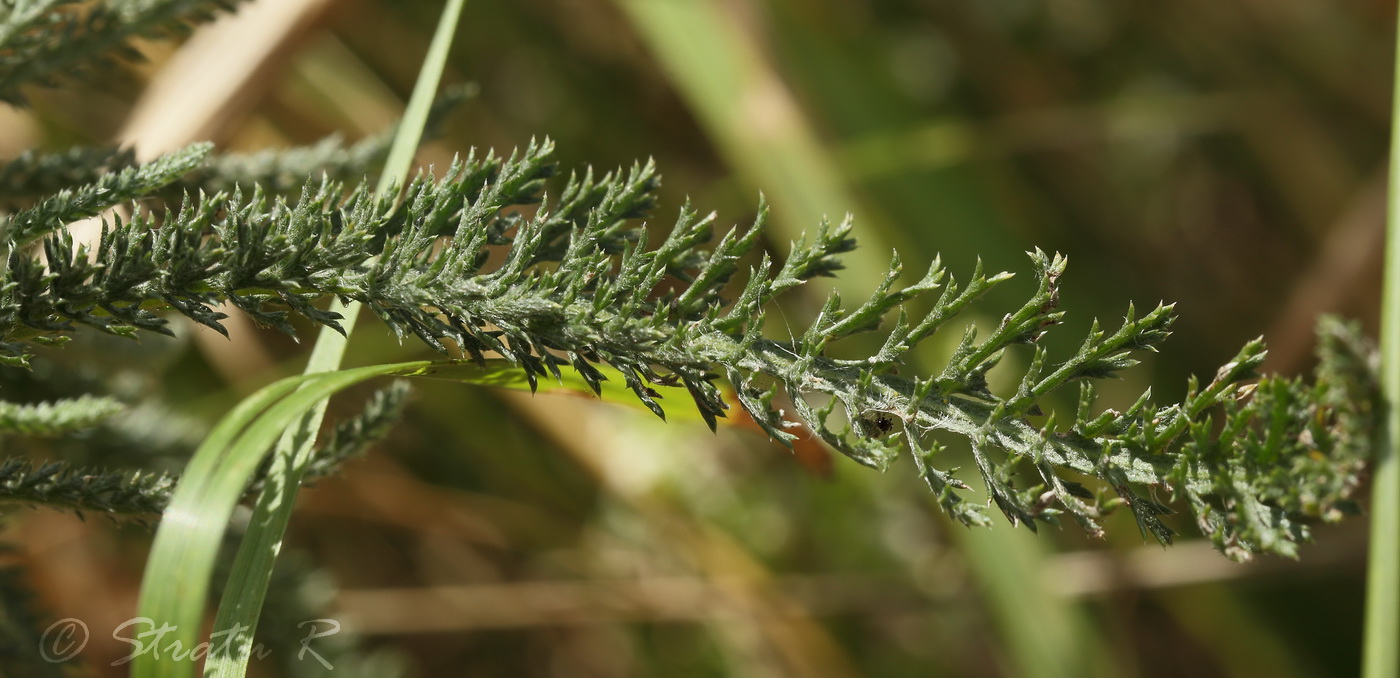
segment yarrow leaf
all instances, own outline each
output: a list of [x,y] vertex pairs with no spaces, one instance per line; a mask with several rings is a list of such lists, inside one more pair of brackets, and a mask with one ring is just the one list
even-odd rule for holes
[[[1147,392],[1126,412],[1095,412],[1093,382],[1134,366],[1134,352],[1154,350],[1169,334],[1173,307],[1164,304],[1139,317],[1132,307],[1112,334],[1095,322],[1074,355],[1056,360],[1040,341],[1061,320],[1060,285],[1068,261],[1036,250],[1029,253],[1036,288],[982,339],[969,325],[947,364],[934,376],[909,378],[896,370],[909,351],[948,327],[977,299],[1012,276],[984,274],[980,263],[962,286],[936,260],[918,280],[902,288],[899,257],[870,296],[850,309],[833,293],[806,331],[786,342],[765,337],[765,311],[781,293],[840,270],[839,255],[854,246],[850,219],[797,243],[781,268],[755,252],[767,211],[761,204],[754,226],[715,234],[716,218],[685,207],[663,236],[638,219],[652,210],[659,180],[651,163],[604,175],[588,171],[571,175],[553,199],[543,192],[556,170],[547,140],[507,156],[469,154],[435,178],[425,175],[410,183],[400,205],[328,179],[308,182],[292,202],[255,187],[200,196],[161,214],[137,210],[129,220],[110,222],[94,251],[76,247],[62,230],[43,239],[46,260],[16,249],[0,284],[0,342],[20,361],[29,343],[60,338],[82,324],[119,334],[166,330],[159,309],[172,308],[207,326],[222,329],[215,303],[228,300],[264,324],[292,332],[289,311],[334,328],[340,319],[315,304],[328,294],[364,303],[396,334],[479,361],[498,354],[519,365],[532,389],[572,368],[596,392],[607,365],[645,407],[665,417],[656,387],[683,385],[711,427],[736,404],[776,441],[794,440],[794,422],[862,465],[883,469],[907,449],[944,510],[970,526],[988,521],[953,469],[940,469],[935,431],[967,439],[988,499],[1013,522],[1032,528],[1065,513],[1096,535],[1101,514],[1116,505],[1130,509],[1144,533],[1169,543],[1175,533],[1164,497],[1180,499],[1220,550],[1237,559],[1259,552],[1292,555],[1313,521],[1345,514],[1368,454],[1373,371],[1361,343],[1334,323],[1325,326],[1323,365],[1315,384],[1267,378],[1249,386],[1264,355],[1262,342],[1251,342],[1204,387],[1193,383],[1184,402],[1160,408]],[[1011,394],[993,393],[986,376],[1011,345],[1031,344],[1033,359]],[[1080,383],[1079,409],[1067,430],[1030,423],[1048,397],[1071,383]],[[897,317],[876,354],[858,359],[831,357],[830,348],[848,336],[878,329],[892,312]],[[932,299],[933,308],[914,320],[905,309],[913,299]],[[734,385],[737,403],[726,402],[714,382],[722,375]]]

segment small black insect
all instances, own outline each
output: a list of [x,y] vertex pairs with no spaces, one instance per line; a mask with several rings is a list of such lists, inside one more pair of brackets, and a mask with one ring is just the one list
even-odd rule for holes
[[874,413],[876,414],[862,416],[857,420],[863,434],[868,438],[879,438],[893,429],[894,426],[893,421],[890,417],[882,413]]

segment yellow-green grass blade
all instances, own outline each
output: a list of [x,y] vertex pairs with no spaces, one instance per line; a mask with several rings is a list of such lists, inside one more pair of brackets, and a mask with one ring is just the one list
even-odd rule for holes
[[[655,392],[653,396],[665,409],[667,422],[678,423],[703,424],[705,420],[693,403],[692,397],[685,387],[649,384],[648,388]],[[504,360],[488,361],[486,367],[471,369],[470,383],[514,390],[530,390],[523,368]],[[595,368],[603,377],[597,396],[605,402],[623,405],[650,416],[654,416],[625,383],[625,377],[619,370],[603,364],[596,364]],[[563,369],[558,380],[543,379],[538,382],[537,393],[592,398],[596,396],[585,380],[576,372]],[[460,375],[461,367],[419,375],[428,378],[443,378],[454,381],[463,381]]]

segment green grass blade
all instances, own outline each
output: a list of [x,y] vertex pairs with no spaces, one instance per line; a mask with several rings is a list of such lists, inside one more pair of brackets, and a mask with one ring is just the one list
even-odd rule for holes
[[[241,402],[217,425],[192,458],[158,530],[143,581],[137,617],[153,620],[153,629],[168,623],[172,629],[160,638],[161,654],[140,653],[133,662],[133,675],[142,678],[183,678],[193,674],[193,662],[172,660],[167,650],[174,643],[187,650],[197,643],[218,548],[232,512],[269,449],[288,427],[335,393],[372,378],[384,376],[423,377],[502,387],[524,386],[519,367],[502,360],[489,362],[484,368],[467,361],[412,361],[289,377],[269,385]],[[249,544],[255,531],[271,533],[282,512],[290,512],[297,486],[272,474],[263,495],[273,499],[258,502],[265,515],[256,515],[243,544]],[[210,642],[209,671],[228,671],[235,662],[238,641],[251,634],[256,619],[223,618],[226,624],[216,625],[216,630],[237,628],[241,633],[217,635]],[[240,546],[240,556],[248,552],[243,569],[258,575],[255,564],[270,569],[275,550],[249,552]],[[587,387],[567,380],[561,383],[541,382],[541,392],[578,392]],[[689,401],[684,388],[657,385],[655,390],[684,404]],[[614,386],[603,394],[618,396],[617,402],[637,402],[623,386]],[[236,606],[241,612],[256,614],[260,604],[251,608]],[[132,628],[126,637],[133,638],[147,628]]]
[[[225,588],[225,593],[213,626],[215,632],[226,632],[229,642],[217,652],[210,651],[204,674],[215,678],[240,678],[245,675],[259,616],[272,570],[293,509],[295,497],[314,449],[314,441],[307,439],[303,428],[313,416],[318,423],[327,409],[324,398],[303,416],[297,427],[286,432],[280,440],[267,479],[267,486],[260,495]],[[438,364],[415,375],[517,390],[529,390],[529,383],[519,366],[504,360],[492,360],[484,368],[468,363]],[[599,397],[606,401],[628,405],[641,412],[649,412],[627,387],[620,372],[606,365],[597,365],[604,379]],[[673,422],[685,421],[704,422],[698,410],[689,406],[690,396],[684,387],[652,385],[660,402],[682,405],[668,409],[668,419]],[[560,381],[543,381],[538,384],[538,392],[593,397],[593,393],[580,375],[572,371],[562,373]]]
[[447,0],[418,78],[387,158],[376,192],[382,195],[407,179],[417,149],[420,143],[448,56],[450,49],[466,0]]
[[[258,421],[257,437],[251,431],[236,440],[238,446],[220,454],[241,465],[225,476],[235,479],[243,474],[247,460],[256,459],[250,468],[255,469],[272,439],[262,435],[274,420],[282,433],[268,485],[254,510],[253,519],[235,561],[215,623],[215,629],[239,629],[238,638],[225,637],[226,645],[211,655],[205,672],[225,678],[242,677],[246,672],[246,646],[250,641],[306,463],[309,459],[331,389],[303,408],[298,405],[308,397],[299,392],[291,401],[297,403],[298,420],[284,416],[285,404]],[[185,609],[163,605],[156,589],[168,585],[168,575],[151,575],[167,569],[158,549],[174,550],[193,536],[176,528],[166,531],[164,521],[152,553],[152,564],[143,583],[142,610],[147,610],[146,595],[154,598],[150,605],[158,609],[177,609],[189,614],[197,597],[200,615],[209,577],[228,512],[242,491],[223,479],[217,487],[222,493],[209,498],[213,512],[199,517],[206,539],[189,543],[180,560],[169,561],[191,567],[193,580],[183,580]],[[381,195],[395,189],[409,174],[466,0],[448,0],[388,157],[377,190]],[[323,328],[307,365],[306,375],[329,372],[339,367],[360,309],[359,304],[335,301],[330,309],[342,315],[344,335]],[[189,675],[171,661],[160,665],[138,663],[135,675]],[[188,645],[194,642],[195,617],[176,618]],[[229,441],[211,438],[215,450]],[[244,415],[257,412],[240,406],[236,411]],[[307,379],[305,387],[323,382]],[[173,539],[177,545],[163,546],[162,533],[168,545]],[[187,475],[196,470],[193,461]],[[172,504],[172,510],[184,505]]]
[[[482,367],[462,361],[415,361],[288,377],[266,387],[243,401],[218,424],[192,458],[157,533],[143,584],[138,616],[171,625],[174,629],[161,638],[161,650],[178,641],[183,649],[197,644],[215,559],[230,515],[273,441],[293,422],[318,409],[331,394],[379,376],[412,376],[523,390],[529,387],[519,367],[501,359]],[[273,469],[239,553],[243,565],[231,575],[226,597],[238,592],[233,582],[256,583],[260,567],[270,571],[276,548],[249,549],[256,533],[280,535],[294,499],[301,470],[300,465]],[[211,641],[207,671],[222,676],[247,662],[239,657],[239,647],[246,651],[261,604],[261,595],[253,606],[239,604],[243,597],[233,596],[221,606],[215,630],[238,629],[241,633],[217,635]],[[158,661],[153,654],[143,654],[135,660],[133,675],[145,678],[169,678],[192,675],[193,663],[172,661],[165,652]],[[675,415],[701,420],[690,406],[685,388],[653,385],[661,397],[686,406],[670,408]],[[603,399],[645,409],[632,395],[619,375],[604,384]],[[566,374],[562,382],[540,382],[540,393],[591,394],[581,378]],[[601,365],[600,370],[607,376],[612,370]],[[137,627],[128,637],[147,629]],[[236,616],[229,609],[252,618]]]
[[[211,652],[205,666],[205,675],[215,678],[240,678],[245,675],[260,612],[277,555],[291,515],[295,497],[315,446],[300,433],[313,416],[318,423],[324,414],[327,400],[323,399],[305,415],[296,427],[283,434],[267,477],[267,486],[258,498],[249,528],[240,546],[213,627],[215,632],[226,631],[229,642],[217,652]],[[416,375],[515,390],[529,390],[529,383],[519,366],[504,360],[491,360],[483,368],[470,363],[439,364]],[[623,374],[607,365],[600,365],[595,368],[605,377],[599,396],[606,401],[628,405],[640,412],[650,413],[625,385]],[[690,421],[698,424],[704,421],[698,410],[688,406],[690,396],[684,387],[652,385],[658,400],[683,406],[669,408],[668,417],[671,422]],[[563,372],[560,380],[539,382],[537,392],[593,397],[587,382],[575,372]]]
[[[1381,335],[1381,380],[1386,411],[1382,423],[1373,478],[1363,665],[1363,675],[1367,678],[1392,678],[1400,674],[1400,467],[1397,463],[1397,445],[1400,441],[1400,143],[1400,89],[1395,89],[1392,105],[1392,125],[1387,232]],[[1394,79],[1400,85],[1400,49],[1397,49]]]
[[[137,616],[154,621],[153,628],[173,627],[162,640],[161,650],[178,642],[182,648],[194,648],[201,627],[210,578],[224,530],[237,502],[281,428],[266,434],[272,424],[286,425],[334,391],[378,375],[425,368],[430,363],[418,362],[293,377],[273,383],[241,402],[217,425],[191,459],[157,531],[143,580]],[[194,664],[133,646],[133,675],[143,678],[172,678],[193,675]],[[253,447],[252,442],[265,438],[261,446]]]

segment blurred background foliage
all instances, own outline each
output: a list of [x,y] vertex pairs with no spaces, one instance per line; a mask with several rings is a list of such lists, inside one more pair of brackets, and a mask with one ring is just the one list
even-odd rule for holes
[[[857,298],[873,287],[892,247],[919,272],[937,254],[964,280],[979,256],[991,270],[1029,271],[1023,251],[1037,247],[1070,255],[1062,304],[1070,319],[1048,341],[1068,352],[1095,316],[1113,325],[1128,306],[1175,300],[1181,318],[1165,350],[1103,393],[1108,407],[1152,384],[1163,400],[1181,396],[1188,374],[1208,376],[1246,340],[1264,333],[1275,371],[1308,370],[1315,315],[1337,311],[1376,325],[1394,7],[1389,2],[1011,0],[474,0],[454,49],[448,79],[480,86],[419,158],[438,167],[472,146],[508,150],[541,135],[556,139],[563,170],[610,169],[654,156],[664,175],[661,224],[688,198],[732,224],[751,220],[761,190],[774,206],[768,246],[778,255],[824,215],[854,214],[862,246],[834,285]],[[666,425],[636,410],[567,397],[421,384],[403,423],[367,457],[303,494],[285,551],[299,569],[273,596],[314,598],[378,657],[344,658],[366,675],[407,675],[614,676],[1325,676],[1357,673],[1365,521],[1324,528],[1298,561],[1233,565],[1190,537],[1167,551],[1144,542],[1127,513],[1109,519],[1107,541],[1093,541],[1075,529],[969,531],[946,521],[908,463],[880,476],[807,443],[791,454],[739,424],[711,433],[688,419]],[[145,156],[198,137],[237,151],[309,143],[334,132],[357,140],[392,126],[412,85],[440,6],[428,1],[283,0],[260,3],[183,41],[142,43],[147,60],[77,87],[32,92],[30,109],[0,109],[0,154],[121,140]],[[113,446],[83,446],[90,462],[176,468],[205,425],[251,389],[300,368],[305,348],[276,333],[245,327],[232,342],[191,329],[179,342],[75,343],[38,366],[145,400]],[[50,618],[79,617],[96,629],[85,662],[93,675],[125,675],[107,664],[130,649],[107,634],[131,614],[149,533],[144,527],[31,511],[10,517],[4,530]],[[349,365],[424,354],[371,324],[355,335]],[[806,324],[820,299],[813,293],[769,318],[774,337]],[[293,604],[259,629],[271,644],[301,637]],[[309,663],[253,662],[258,675],[311,675]],[[1025,276],[983,308],[1007,307],[1030,288]],[[909,371],[931,370],[945,348],[931,347]]]

